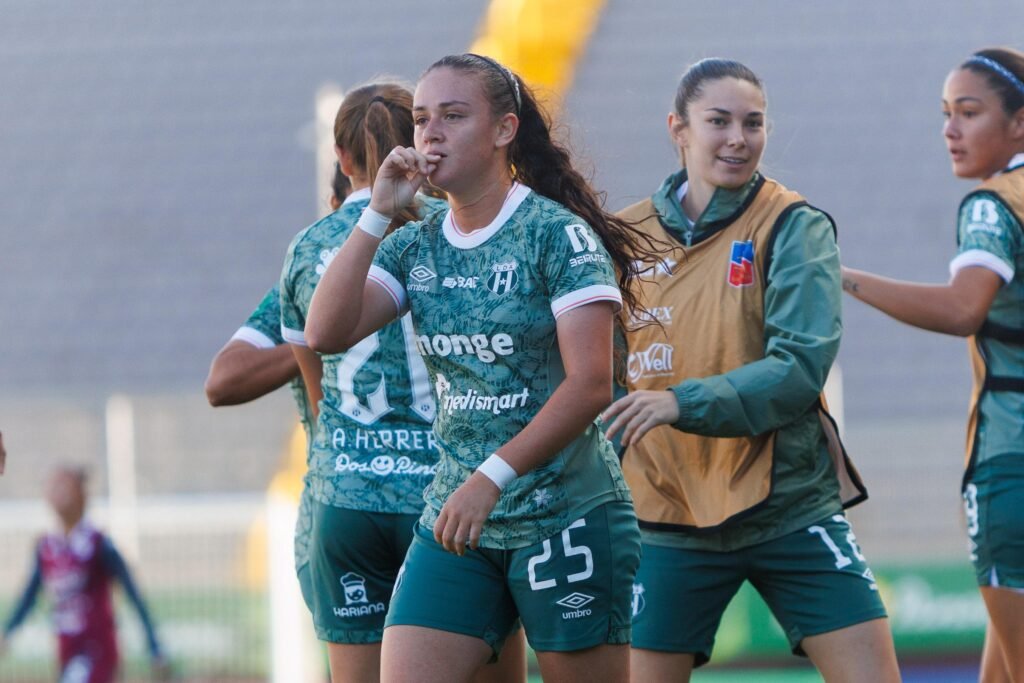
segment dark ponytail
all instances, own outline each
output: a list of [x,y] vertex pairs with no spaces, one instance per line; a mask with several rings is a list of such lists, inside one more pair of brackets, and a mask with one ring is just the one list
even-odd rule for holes
[[644,266],[640,261],[654,261],[651,255],[666,252],[667,246],[638,230],[630,223],[603,210],[603,196],[592,189],[587,181],[572,165],[570,153],[565,147],[552,139],[550,118],[540,107],[532,90],[513,72],[491,59],[472,54],[446,56],[429,67],[427,72],[443,67],[471,73],[478,78],[495,115],[516,114],[519,120],[518,133],[509,148],[510,176],[540,194],[559,203],[583,219],[598,234],[614,263],[627,317],[640,311],[633,284]]

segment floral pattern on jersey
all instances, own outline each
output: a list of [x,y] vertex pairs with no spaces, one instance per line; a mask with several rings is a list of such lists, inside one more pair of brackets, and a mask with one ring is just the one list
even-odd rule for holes
[[[343,353],[322,356],[323,368],[321,411],[310,449],[308,483],[312,497],[325,504],[370,512],[412,514],[423,509],[423,491],[433,477],[438,456],[431,425],[436,409],[423,364],[410,339],[412,325],[401,319],[391,323]],[[313,292],[330,262],[353,229],[368,200],[347,201],[340,209],[298,233],[289,248],[281,278],[281,326],[291,340],[302,333]],[[425,207],[442,208],[444,203],[426,198]]]
[[296,571],[308,563],[310,558],[310,550],[313,524],[312,520],[313,500],[308,487],[304,485],[299,502],[294,533],[294,559]]
[[[611,259],[591,229],[559,204],[530,192],[498,232],[477,247],[461,248],[452,245],[443,232],[443,213],[406,227],[383,241],[374,265],[392,275],[405,289],[416,334],[414,343],[426,362],[438,404],[435,430],[442,455],[434,481],[426,493],[427,505],[421,523],[430,528],[444,502],[484,460],[523,429],[542,407],[566,375],[557,343],[552,301],[580,296],[587,287],[618,293]],[[520,548],[547,538],[598,505],[613,500],[630,499],[613,449],[594,424],[549,462],[518,478],[504,490],[484,529],[481,543],[487,547]]]
[[[285,343],[281,333],[281,323],[279,286],[275,285],[265,295],[255,310],[246,321],[245,326],[256,330],[273,340],[276,346]],[[302,379],[298,377],[290,381],[289,386],[298,410],[299,416],[309,444],[311,437],[311,427],[312,415]]]
[[[970,194],[962,204],[958,224],[958,259],[965,259],[968,265],[981,265],[992,270],[998,269],[1001,279],[1012,274],[1012,279],[999,287],[985,320],[1005,327],[1017,329],[1024,327],[1024,226],[1003,199],[994,193],[982,191]],[[974,457],[975,465],[1008,454],[1019,453],[1024,433],[1019,416],[1024,414],[1024,394],[1017,392],[986,392],[979,406],[981,421]],[[992,375],[1018,377],[1024,367],[1024,346],[987,338],[983,343],[987,369]],[[1024,182],[1024,170],[1015,170],[1019,182]]]

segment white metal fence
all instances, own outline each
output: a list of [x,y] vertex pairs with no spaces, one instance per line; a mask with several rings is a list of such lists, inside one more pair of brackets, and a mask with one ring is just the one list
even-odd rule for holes
[[[114,542],[121,549],[150,608],[163,644],[178,679],[197,681],[266,681],[274,670],[289,672],[285,679],[278,675],[274,680],[302,681],[324,669],[311,639],[308,613],[302,604],[292,565],[291,533],[295,515],[295,504],[285,499],[269,499],[262,495],[186,496],[139,499],[136,508],[112,510],[106,500],[94,500],[88,516],[101,528],[113,531]],[[0,610],[6,619],[28,577],[36,537],[56,524],[44,502],[0,502]],[[54,638],[47,622],[48,600],[43,597],[26,623],[13,635],[8,653],[0,659],[0,681],[54,681]],[[146,678],[145,638],[137,617],[123,598],[116,600],[120,639],[127,679]],[[118,529],[135,529],[136,538],[118,537]],[[127,514],[134,524],[117,524]]]

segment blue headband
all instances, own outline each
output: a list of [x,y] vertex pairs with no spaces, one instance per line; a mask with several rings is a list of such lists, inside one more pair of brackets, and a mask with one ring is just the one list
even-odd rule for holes
[[983,66],[1003,77],[1008,82],[1024,96],[1024,83],[1014,73],[998,62],[990,58],[980,55],[974,55],[965,62],[965,66],[975,64]]

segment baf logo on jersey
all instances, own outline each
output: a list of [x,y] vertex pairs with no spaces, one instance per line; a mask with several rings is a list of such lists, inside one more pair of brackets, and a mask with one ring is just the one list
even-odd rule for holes
[[518,284],[519,277],[516,271],[518,263],[514,260],[506,263],[498,263],[492,265],[492,273],[488,278],[486,284],[487,288],[496,295],[503,295],[514,290]]
[[752,241],[733,241],[732,246],[728,274],[728,283],[735,287],[744,287],[752,285],[754,281],[753,267],[754,251]]
[[442,282],[442,286],[449,289],[460,288],[476,288],[478,283],[479,277],[475,276],[466,277],[462,276],[455,276],[451,277],[445,277]]
[[629,379],[634,382],[644,377],[670,376],[672,372],[672,365],[674,346],[661,342],[650,345],[646,350],[629,353],[627,364],[627,371]]
[[564,227],[569,239],[575,255],[569,259],[569,265],[574,268],[588,263],[601,263],[607,260],[604,254],[597,253],[598,244],[588,227],[582,224],[571,224]]
[[364,616],[385,612],[384,602],[370,603],[368,599],[365,583],[365,578],[353,572],[348,572],[339,579],[345,593],[346,606],[342,608],[335,607],[333,610],[335,615],[342,618]]

